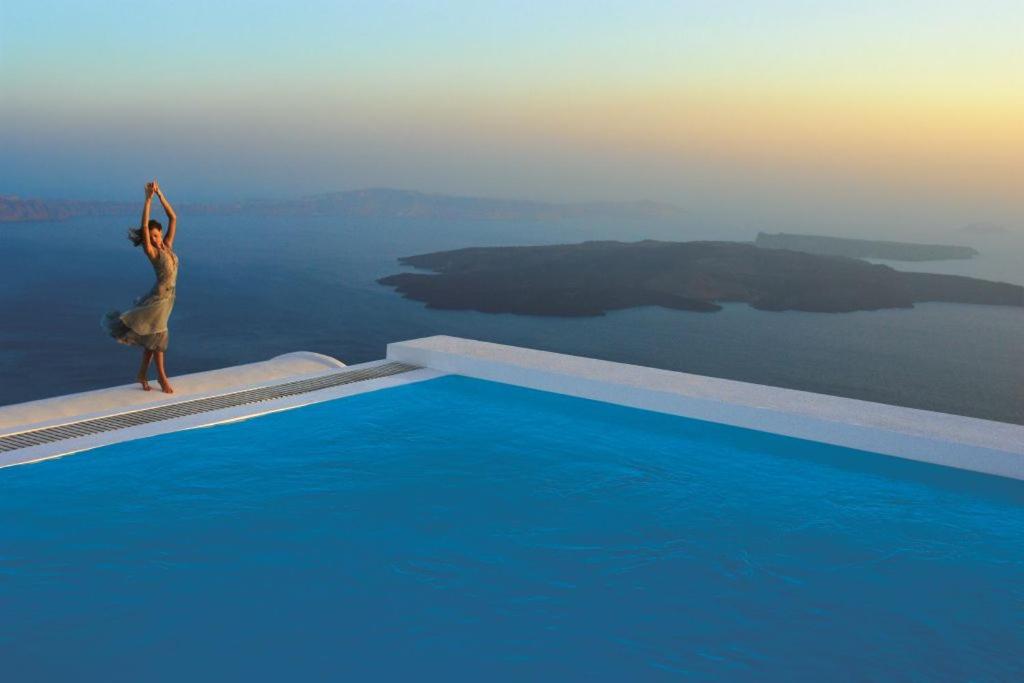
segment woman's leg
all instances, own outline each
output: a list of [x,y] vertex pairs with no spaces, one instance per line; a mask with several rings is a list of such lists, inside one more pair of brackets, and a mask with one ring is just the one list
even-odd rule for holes
[[150,386],[148,385],[147,376],[150,361],[153,356],[153,351],[147,349],[143,349],[141,366],[137,378],[141,385],[143,390],[148,391],[150,390]]
[[170,384],[166,374],[164,362],[165,354],[163,351],[153,351],[158,375],[158,380],[162,389],[166,393],[173,393],[173,389]]

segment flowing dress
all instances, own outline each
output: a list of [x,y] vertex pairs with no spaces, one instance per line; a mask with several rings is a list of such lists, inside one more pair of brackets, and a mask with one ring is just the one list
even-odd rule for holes
[[156,258],[151,261],[156,275],[156,282],[148,293],[134,302],[135,307],[125,312],[111,311],[104,316],[102,323],[105,330],[120,343],[139,346],[156,351],[166,351],[168,344],[168,322],[175,300],[175,289],[179,263],[177,255],[169,249],[159,249]]

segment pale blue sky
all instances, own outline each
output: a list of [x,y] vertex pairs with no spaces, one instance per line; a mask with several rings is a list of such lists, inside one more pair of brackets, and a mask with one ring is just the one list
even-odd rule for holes
[[[1024,4],[1018,0],[903,2],[761,0],[754,2],[552,1],[542,2],[63,2],[0,0],[0,194],[131,197],[140,179],[154,174],[189,197],[286,195],[372,185],[411,187],[444,192],[571,199],[642,196],[679,202],[742,202],[752,211],[789,205],[791,211],[818,211],[875,196],[879,208],[932,196],[959,216],[986,210],[1003,221],[1020,215],[1020,207],[1001,185],[1023,143],[1011,124],[1024,109]],[[973,174],[935,170],[942,157]]]

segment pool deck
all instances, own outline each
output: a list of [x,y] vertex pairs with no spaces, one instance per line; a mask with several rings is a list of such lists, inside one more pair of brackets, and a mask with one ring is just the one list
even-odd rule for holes
[[[778,434],[1015,479],[1024,479],[1024,426],[579,357],[446,336],[438,336],[389,344],[386,359],[349,367],[329,356],[301,351],[258,363],[172,378],[177,393],[145,392],[132,385],[0,407],[0,447],[7,437],[8,449],[0,452],[0,467],[39,461],[114,443],[185,429],[208,426],[446,375],[454,374]],[[158,406],[171,406],[245,392],[303,382],[315,388],[349,373],[352,383],[200,412],[11,450],[12,441],[57,427],[74,432],[78,424],[114,416],[125,422]],[[374,376],[374,370],[389,363],[413,366],[390,376]]]
[[269,360],[227,368],[172,377],[173,395],[163,394],[155,380],[151,380],[151,392],[142,391],[137,383],[0,407],[0,435],[16,429],[34,428],[62,421],[69,421],[99,414],[107,414],[152,406],[280,381],[344,368],[345,364],[335,358],[311,352],[296,352],[282,355]]
[[[147,392],[133,384],[0,407],[0,468],[42,461],[125,441],[252,418],[265,414],[436,377],[440,374],[427,368],[376,378],[373,371],[389,363],[383,360],[349,366],[330,356],[309,352],[294,352],[265,361],[170,378],[176,393],[164,394],[153,381],[152,390]],[[225,399],[236,395],[274,389],[292,383],[331,386],[285,396],[233,405]],[[4,451],[3,442],[60,429],[70,431],[70,438]],[[78,435],[81,426],[99,420],[121,422],[129,426]],[[149,422],[132,417],[166,408],[173,416]],[[228,406],[191,413],[183,408],[210,400]],[[347,374],[359,375],[359,382],[343,384],[329,382],[333,378]]]
[[387,358],[440,371],[740,427],[1016,479],[1024,479],[1024,426],[807,392],[457,338],[438,336],[389,344]]

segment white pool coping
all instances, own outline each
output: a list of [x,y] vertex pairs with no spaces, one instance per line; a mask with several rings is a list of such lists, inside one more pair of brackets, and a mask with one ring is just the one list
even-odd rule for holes
[[134,383],[0,407],[0,436],[9,433],[80,420],[87,417],[111,415],[129,410],[146,408],[284,381],[291,379],[338,371],[346,367],[340,360],[318,353],[301,351],[281,355],[267,360],[208,371],[175,376],[170,378],[175,394],[163,394],[155,380],[150,380],[152,391],[142,391],[138,383]]
[[[340,371],[369,369],[389,361],[381,360],[349,366],[329,356],[307,352],[296,352],[265,361],[171,378],[176,393],[168,395],[159,391],[155,383],[152,391],[144,393],[138,385],[128,385],[0,407],[0,437],[20,432],[128,413],[136,410],[225,395],[231,393],[335,374]],[[441,374],[428,369],[418,369],[396,375],[376,378],[262,402],[209,411],[0,453],[0,468],[39,462],[109,445],[179,431],[238,421],[321,402],[435,378]]]
[[1024,480],[1024,426],[916,409],[567,355],[447,336],[436,336],[388,344],[387,359],[430,368],[441,373],[449,373],[804,439],[923,462]]
[[177,393],[143,392],[135,384],[0,407],[0,436],[131,412],[136,410],[334,374],[344,369],[367,369],[393,360],[421,367],[421,369],[247,405],[232,407],[19,449],[0,454],[0,467],[36,462],[112,444],[185,429],[204,427],[453,374],[766,432],[1024,481],[1024,426],[689,374],[453,337],[437,336],[389,344],[386,359],[349,367],[333,357],[299,351],[262,362],[172,378]]

